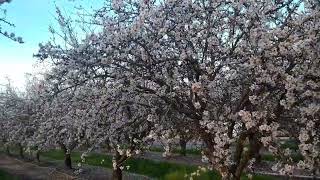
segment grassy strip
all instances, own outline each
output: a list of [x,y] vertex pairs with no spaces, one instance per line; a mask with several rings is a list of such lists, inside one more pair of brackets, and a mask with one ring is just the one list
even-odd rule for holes
[[[198,167],[194,166],[186,165],[164,162],[159,162],[151,160],[146,159],[142,159],[130,158],[125,162],[124,166],[131,166],[127,171],[128,172],[145,175],[151,177],[162,180],[182,180],[186,179],[185,175],[196,171]],[[109,155],[104,155],[100,153],[90,153],[86,160],[85,164],[94,166],[98,166],[107,168],[112,169],[112,157]],[[41,152],[41,156],[49,160],[64,160],[64,153],[60,150],[50,150],[45,152]],[[221,179],[220,175],[216,172],[212,171],[209,171],[205,173],[201,173],[201,176],[194,177],[193,179],[198,180],[202,180]],[[74,166],[81,162],[81,157],[80,159],[81,153],[79,152],[74,152],[71,154],[73,165]],[[280,179],[270,176],[260,175],[256,175],[252,178],[255,180],[267,180]],[[13,147],[11,153],[14,155],[18,155],[18,151],[16,151]],[[242,176],[241,180],[245,180],[249,179],[245,176]]]
[[[189,174],[197,170],[197,166],[192,166],[172,163],[164,162],[157,162],[152,160],[131,158],[126,161],[124,166],[130,166],[130,168],[125,171],[144,175],[158,179],[165,180],[179,180],[186,179],[184,174]],[[112,168],[112,156],[95,153],[91,153],[86,159],[86,164],[95,166],[99,166],[108,168]],[[63,160],[64,158],[62,151],[56,150],[49,150],[51,151],[43,152],[41,155],[49,159],[56,160]],[[213,171],[208,171],[192,179],[204,180],[221,179],[217,172]],[[72,160],[75,165],[81,161],[80,157],[82,153],[76,152],[72,152]],[[276,178],[269,176],[257,175],[252,179],[259,180],[265,180],[276,179]],[[244,176],[241,178],[244,180],[249,179]]]
[[290,139],[285,141],[281,144],[281,148],[285,149],[288,148],[292,150],[297,151],[299,150],[298,143],[299,145],[299,142],[293,139]]
[[[201,150],[199,149],[194,148],[192,149],[186,149],[186,154],[195,155],[201,155]],[[164,152],[164,149],[159,147],[151,147],[149,150],[153,152]],[[172,151],[172,153],[177,154],[181,154],[181,149],[175,148]]]
[[[138,174],[142,174],[151,177],[159,179],[172,179],[170,174],[179,175],[183,175],[183,179],[185,174],[195,172],[198,168],[195,166],[188,166],[184,165],[165,162],[158,162],[150,160],[144,159],[137,159],[131,158],[125,162],[124,166],[130,166],[130,168],[125,171]],[[86,159],[86,164],[95,166],[99,166],[108,168],[112,168],[112,157],[108,155],[99,154],[95,153],[91,153]],[[51,151],[44,152],[40,155],[53,160],[63,160],[64,158],[63,153],[58,150],[49,150]],[[203,180],[210,179],[220,179],[220,175],[219,177],[217,173],[211,171],[204,173],[199,177],[194,179],[205,179]],[[72,155],[72,162],[77,164],[81,161],[80,157],[81,153],[75,151]]]
[[[293,139],[289,139],[281,142],[281,148],[284,149],[288,148],[289,149],[293,151],[291,157],[293,161],[294,162],[298,162],[301,160],[303,160],[303,156],[299,153],[299,149],[298,144],[300,143]],[[273,162],[277,161],[277,157],[271,154],[263,154],[262,156],[262,160],[266,161]],[[187,149],[186,152],[187,154],[194,155],[201,155],[201,150],[196,148],[191,148],[193,149]],[[164,149],[160,147],[152,147],[151,146],[150,151],[157,152],[164,152]],[[176,154],[180,154],[181,150],[179,148],[175,148],[171,151]]]
[[[271,154],[264,154],[266,155],[262,155],[262,160],[267,161],[268,161],[272,162],[277,161],[277,157]],[[303,156],[299,153],[293,153],[291,156],[293,162],[297,162],[296,163],[300,161],[301,160],[303,160]]]
[[20,178],[12,175],[3,170],[0,169],[0,179],[3,180],[20,180]]
[[[273,156],[275,155],[269,154],[263,154],[262,156],[262,160],[271,162],[275,162],[277,158],[277,157]],[[291,157],[294,162],[298,162],[303,159],[303,156],[299,153],[295,152],[297,153],[293,153]],[[293,142],[289,141],[282,145],[283,148],[289,148],[295,150],[297,149],[295,144]],[[192,155],[201,155],[201,150],[197,149],[187,149],[187,154]],[[156,147],[152,147],[151,149],[150,147],[150,151],[155,152],[164,152],[163,148]],[[180,154],[180,149],[173,149],[173,151],[172,152],[176,154]]]

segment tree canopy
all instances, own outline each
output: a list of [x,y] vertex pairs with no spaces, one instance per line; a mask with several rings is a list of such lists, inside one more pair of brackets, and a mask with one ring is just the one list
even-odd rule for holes
[[[83,22],[99,27],[100,31],[87,33],[85,39],[75,41],[71,24],[60,14],[59,21],[64,34],[65,46],[51,42],[40,45],[38,57],[41,62],[50,62],[54,67],[46,74],[45,79],[36,85],[36,90],[41,91],[39,99],[45,104],[35,111],[30,121],[40,121],[39,127],[35,134],[49,138],[44,142],[52,144],[63,144],[69,151],[87,141],[92,149],[106,143],[114,152],[114,179],[119,179],[123,162],[133,154],[145,149],[159,136],[168,137],[171,133],[180,131],[198,138],[205,144],[203,151],[203,160],[207,162],[209,167],[218,170],[224,179],[237,179],[256,162],[263,147],[279,159],[272,169],[288,175],[292,174],[295,168],[307,169],[312,175],[320,175],[320,157],[320,119],[320,4],[318,0],[253,1],[159,0],[143,0],[139,1],[125,0],[105,1],[104,6],[92,13],[90,22]],[[289,137],[299,142],[299,151],[304,158],[296,163],[292,158],[293,149],[282,147],[280,143],[282,137]]]

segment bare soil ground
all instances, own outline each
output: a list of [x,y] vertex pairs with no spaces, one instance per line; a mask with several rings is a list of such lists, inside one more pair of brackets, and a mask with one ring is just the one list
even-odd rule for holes
[[[81,180],[106,180],[111,179],[112,171],[109,169],[93,166],[83,166],[83,171],[80,175],[74,174],[74,170],[69,170],[64,168],[62,161],[43,161],[40,163],[35,164],[35,163],[28,162],[11,157],[7,156],[3,154],[0,154],[0,169],[4,170],[10,174],[18,177],[22,180],[76,180],[74,179]],[[152,178],[140,175],[124,172],[123,177],[124,180],[148,180]]]
[[[43,161],[40,163],[35,164],[33,163],[27,162],[11,157],[9,157],[3,154],[0,154],[0,168],[11,174],[19,177],[23,180],[39,180],[45,179],[52,180],[56,179],[63,180],[83,179],[88,180],[102,180],[110,179],[112,172],[110,169],[99,167],[86,165],[82,167],[83,171],[80,175],[74,174],[74,170],[68,170],[64,168],[62,161]],[[205,165],[205,163],[201,162],[200,156],[194,155],[189,155],[185,157],[177,155],[172,156],[167,158],[162,157],[162,153],[152,152],[147,152],[142,155],[135,157],[140,158],[148,159],[161,162],[165,162],[181,164],[195,165],[197,166],[201,165]],[[256,173],[277,176],[283,179],[320,179],[319,177],[313,177],[309,176],[303,172],[295,171],[294,176],[288,177],[282,176],[272,171],[270,167],[272,165],[265,162],[254,167]],[[141,175],[124,172],[123,177],[124,180],[148,180],[152,178]]]
[[64,180],[72,180],[76,178],[72,176],[61,172],[60,172],[53,168],[45,167],[41,167],[31,163],[24,162],[14,158],[3,155],[0,154],[0,169],[2,169],[11,174],[18,177],[23,180],[42,180],[46,179],[51,180],[55,179]]

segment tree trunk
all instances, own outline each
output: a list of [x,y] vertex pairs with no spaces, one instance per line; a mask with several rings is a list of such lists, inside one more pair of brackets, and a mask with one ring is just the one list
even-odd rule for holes
[[[248,166],[249,161],[257,155],[259,155],[260,147],[261,149],[261,144],[257,138],[257,134],[249,134],[248,138],[249,142],[249,147],[248,151],[244,152],[241,156],[240,160],[235,170],[237,171],[233,172],[233,176],[232,179],[236,180],[240,180],[242,172],[243,173],[244,168]],[[244,148],[244,146],[241,147]]]
[[63,143],[59,143],[60,146],[63,151],[65,156],[64,161],[65,166],[70,169],[72,169],[71,153],[70,151],[69,153],[66,147]]
[[66,167],[70,169],[72,169],[71,154],[67,152],[66,151],[65,156],[64,162]]
[[122,170],[118,167],[115,169],[113,169],[112,176],[112,180],[122,180]]
[[260,164],[262,161],[262,157],[260,153],[259,153],[255,155],[256,163],[256,164]]
[[252,153],[251,154],[251,149],[250,147],[248,151],[244,151],[245,146],[245,142],[248,136],[247,132],[242,134],[240,134],[239,138],[236,144],[234,158],[235,163],[232,166],[229,170],[228,173],[228,179],[233,180],[240,180],[241,175],[245,167],[246,167]]
[[11,156],[9,155],[11,155],[10,151],[9,146],[6,146],[6,151],[7,155]]
[[19,148],[19,154],[21,158],[24,158],[23,150],[23,146],[20,144],[18,144]]
[[115,159],[117,166],[113,169],[112,176],[112,180],[122,180],[122,171],[119,166],[119,164],[123,163],[122,162],[122,160],[121,156],[117,150],[115,153],[114,159],[115,157],[114,161]]
[[252,152],[254,158],[256,159],[255,164],[257,164],[261,163],[261,159],[262,159],[260,152],[262,145],[263,144],[259,141],[258,137],[254,136],[253,135],[250,139],[249,144],[250,142],[250,148]]
[[184,139],[180,139],[180,149],[181,147],[180,151],[180,155],[185,156],[186,156],[186,149],[187,141]]
[[36,156],[37,162],[40,162],[40,151],[38,149],[36,152]]

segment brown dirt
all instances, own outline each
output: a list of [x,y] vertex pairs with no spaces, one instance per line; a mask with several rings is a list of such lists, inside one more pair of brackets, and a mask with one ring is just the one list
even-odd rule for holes
[[58,171],[53,168],[43,167],[41,167],[31,163],[24,162],[20,160],[10,157],[4,155],[0,155],[0,169],[2,169],[12,175],[17,176],[21,179],[24,180],[41,180],[45,179],[50,180],[57,180],[55,179],[64,180],[71,180],[76,179],[76,178],[67,174]]
[[[72,172],[76,169],[71,170],[69,169],[65,169],[62,161],[47,161],[42,158],[42,162],[37,164],[28,162],[12,157],[10,157],[0,153],[0,169],[5,171],[14,176],[18,177],[22,180],[76,180],[74,179],[81,180],[107,180],[111,179],[112,171],[109,169],[100,167],[92,166],[85,165],[82,167],[83,171],[81,174],[77,175]],[[123,172],[123,180],[149,180],[153,178],[151,178],[141,175],[125,172]],[[73,165],[76,166],[76,164]]]

